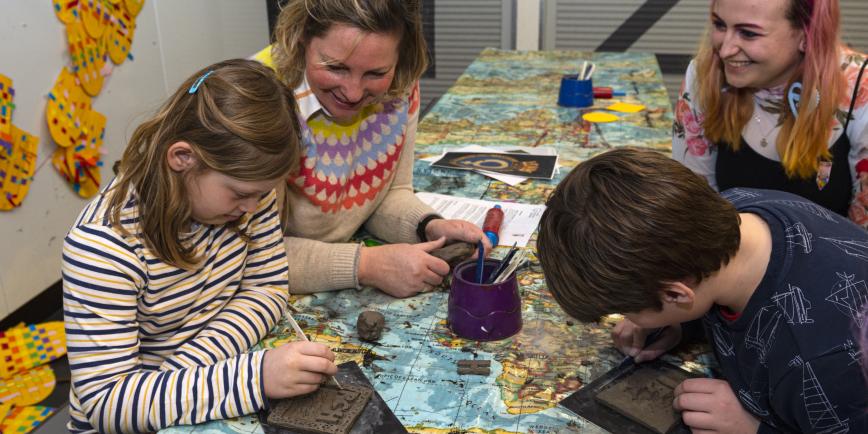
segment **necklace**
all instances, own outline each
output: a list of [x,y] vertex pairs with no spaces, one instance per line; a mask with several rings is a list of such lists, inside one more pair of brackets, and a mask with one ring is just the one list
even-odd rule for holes
[[[768,146],[768,142],[767,138],[772,131],[774,131],[777,126],[776,124],[773,124],[771,128],[763,135],[760,141],[760,146],[764,148]],[[763,122],[759,116],[760,115],[754,115],[754,119],[757,123],[759,125]]]

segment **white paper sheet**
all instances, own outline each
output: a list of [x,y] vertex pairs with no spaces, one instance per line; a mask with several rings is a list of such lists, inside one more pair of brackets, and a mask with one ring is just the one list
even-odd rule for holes
[[487,211],[495,205],[500,205],[504,212],[504,221],[499,232],[499,245],[512,246],[514,242],[519,247],[525,247],[528,243],[532,234],[536,230],[545,207],[544,205],[534,205],[506,202],[497,202],[459,197],[425,192],[416,192],[418,198],[433,208],[442,216],[449,219],[461,219],[469,221],[481,227]]

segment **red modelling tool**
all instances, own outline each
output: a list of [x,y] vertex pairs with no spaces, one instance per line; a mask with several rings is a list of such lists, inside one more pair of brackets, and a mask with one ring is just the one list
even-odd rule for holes
[[483,224],[482,229],[491,242],[492,247],[498,246],[499,233],[504,217],[504,213],[500,205],[496,205],[487,211]]
[[614,96],[624,96],[627,94],[623,91],[618,91],[614,90],[610,87],[593,87],[593,94],[594,98],[603,99],[608,99]]

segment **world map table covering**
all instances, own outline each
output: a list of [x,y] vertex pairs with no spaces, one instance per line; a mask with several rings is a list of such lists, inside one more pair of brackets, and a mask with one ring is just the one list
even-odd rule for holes
[[[399,300],[372,289],[339,291],[293,298],[292,304],[301,312],[293,314],[312,341],[329,344],[340,362],[357,361],[380,395],[410,432],[438,434],[457,433],[597,433],[606,432],[555,404],[615,366],[624,357],[612,347],[610,332],[618,318],[614,316],[596,324],[581,324],[567,317],[549,294],[536,256],[534,235],[529,245],[529,265],[518,272],[524,328],[515,336],[495,342],[468,341],[453,335],[446,322],[448,291],[439,291]],[[485,49],[421,122],[416,140],[415,186],[417,190],[497,201],[543,204],[559,180],[577,163],[612,147],[635,146],[670,151],[672,115],[669,100],[654,55],[641,53],[524,52]],[[471,144],[489,146],[545,146],[557,149],[563,167],[552,181],[529,180],[513,187],[469,171],[434,169],[417,159]],[[596,107],[581,109],[557,107],[556,100],[561,75],[576,71],[585,59],[597,63],[594,84],[626,91],[627,97],[597,101]],[[255,415],[231,420],[171,428],[160,432],[171,434],[262,433]],[[366,309],[382,312],[387,323],[382,338],[374,344],[359,340],[355,330],[357,315]],[[705,346],[695,344],[665,358],[683,368],[704,374],[712,359]],[[581,114],[607,107],[618,100],[644,105],[646,109],[637,113],[618,113],[619,121],[606,124],[591,124],[582,120]],[[297,339],[285,318],[253,349],[270,348]],[[457,375],[456,362],[469,359],[492,360],[489,376]],[[491,254],[497,259],[508,250],[501,246]]]

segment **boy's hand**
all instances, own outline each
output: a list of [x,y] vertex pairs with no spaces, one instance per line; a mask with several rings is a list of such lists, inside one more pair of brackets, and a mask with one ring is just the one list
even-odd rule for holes
[[675,397],[673,403],[675,410],[682,412],[682,418],[684,422],[691,430],[693,434],[719,433],[724,434],[757,433],[760,421],[744,408],[733,392],[728,382],[719,379],[699,378],[686,380],[677,386],[674,392]]
[[400,298],[413,296],[422,292],[429,292],[439,285],[450,270],[448,263],[428,253],[444,246],[446,238],[442,237],[432,241],[415,244],[390,244],[374,247],[363,247],[360,254],[358,270],[358,281],[363,285],[375,287],[390,295]]
[[654,342],[643,349],[645,345],[646,337],[655,329],[643,329],[631,321],[625,318],[614,327],[611,334],[615,347],[620,351],[626,355],[634,357],[634,362],[639,363],[655,359],[669,350],[680,342],[682,335],[681,327],[679,324],[668,326],[661,336]]
[[317,390],[326,375],[333,375],[337,373],[337,366],[333,363],[334,355],[327,346],[323,344],[304,341],[294,341],[273,349],[266,351],[263,361],[262,370],[265,395],[269,398],[277,399],[306,394]]

